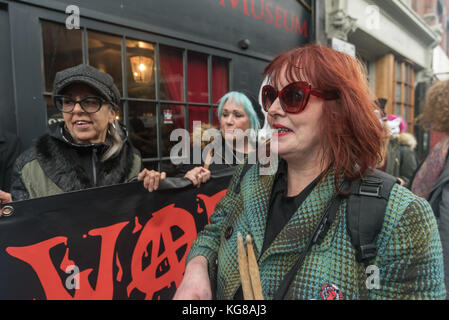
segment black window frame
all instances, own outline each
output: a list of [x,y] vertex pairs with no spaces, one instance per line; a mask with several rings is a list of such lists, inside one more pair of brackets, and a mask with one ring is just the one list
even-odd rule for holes
[[[96,21],[86,18],[82,18],[80,26],[82,37],[82,51],[83,63],[89,64],[88,39],[88,32],[91,31],[121,37],[122,45],[121,59],[123,95],[121,100],[123,112],[123,118],[125,126],[129,128],[129,102],[135,101],[139,102],[152,103],[156,104],[157,146],[157,158],[143,158],[144,165],[157,163],[157,170],[162,171],[162,163],[171,160],[169,156],[162,156],[162,146],[161,148],[162,137],[161,114],[163,105],[180,105],[184,106],[185,116],[185,128],[189,129],[189,106],[203,106],[209,108],[208,120],[212,124],[214,108],[219,106],[212,101],[213,86],[212,81],[212,76],[213,58],[215,57],[229,61],[228,70],[228,87],[230,92],[233,87],[233,57],[225,51],[205,46],[198,45],[184,40],[172,39],[166,36],[157,35],[150,32],[141,31]],[[128,95],[128,86],[126,58],[126,40],[131,40],[144,41],[153,44],[155,49],[155,86],[156,94],[154,99],[130,98]],[[184,101],[160,100],[160,68],[159,55],[160,45],[173,47],[183,51]],[[188,102],[188,75],[187,71],[188,65],[188,52],[195,52],[207,55],[208,89],[208,103]],[[42,20],[61,25],[65,27],[65,15],[63,22],[54,12],[50,15],[44,14],[39,17],[39,29],[41,36],[40,40],[41,46],[41,64],[44,69],[44,52],[42,32]],[[42,69],[42,81],[43,85],[42,92],[45,111],[47,107],[45,103],[46,98],[51,97],[51,92],[46,91],[45,86],[45,74]],[[48,123],[47,113],[46,118]]]

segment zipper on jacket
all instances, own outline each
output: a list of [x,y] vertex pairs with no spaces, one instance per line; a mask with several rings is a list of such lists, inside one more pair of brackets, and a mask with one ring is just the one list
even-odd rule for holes
[[92,161],[93,179],[93,183],[96,188],[97,185],[97,175],[96,164],[98,161],[97,153],[97,149],[95,148],[93,148],[92,157]]

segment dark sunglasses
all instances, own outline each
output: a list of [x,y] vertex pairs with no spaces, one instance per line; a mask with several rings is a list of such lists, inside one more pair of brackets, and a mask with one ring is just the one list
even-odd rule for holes
[[100,97],[92,96],[86,97],[80,100],[75,100],[66,96],[60,95],[54,97],[54,101],[56,106],[58,110],[65,113],[69,113],[73,111],[77,103],[79,103],[81,107],[85,112],[90,114],[98,112],[102,106],[107,101]]
[[291,83],[282,89],[280,92],[271,85],[265,85],[262,89],[262,102],[264,110],[267,112],[276,99],[279,97],[281,108],[288,113],[299,113],[303,111],[307,105],[311,94],[312,95],[327,100],[334,100],[338,98],[338,93],[325,92],[312,88],[311,84],[301,81]]

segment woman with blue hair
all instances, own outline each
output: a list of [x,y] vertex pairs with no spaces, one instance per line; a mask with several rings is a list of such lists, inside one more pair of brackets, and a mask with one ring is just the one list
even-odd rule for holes
[[217,112],[220,125],[220,142],[214,141],[211,150],[214,153],[209,156],[210,164],[207,158],[203,161],[202,166],[197,166],[191,165],[183,167],[184,177],[192,181],[193,185],[198,187],[209,180],[211,176],[211,171],[215,172],[236,166],[246,161],[248,154],[255,151],[251,144],[256,141],[258,132],[264,124],[265,117],[259,104],[256,98],[246,91],[232,91],[224,95],[220,100]]
[[[192,149],[190,155],[190,163],[178,167],[176,176],[182,176],[192,182],[194,186],[199,187],[202,183],[206,183],[211,177],[211,172],[217,173],[247,162],[250,154],[255,154],[255,145],[257,140],[258,132],[264,125],[265,121],[265,115],[262,111],[262,108],[256,98],[250,93],[246,91],[231,91],[226,94],[220,99],[217,114],[219,120],[220,126],[219,130],[208,124],[202,124],[201,127],[194,127],[192,135]],[[144,185],[149,191],[157,190],[158,185],[164,180],[166,176],[165,172],[160,173],[155,171],[150,171],[145,178]],[[207,140],[208,137],[214,140],[206,146],[202,141]],[[201,163],[194,161],[194,159],[201,159]],[[197,136],[201,137],[198,139],[194,138]],[[196,131],[201,129],[201,133]],[[203,157],[204,153],[208,156]]]
[[[254,104],[257,104],[256,100],[248,93],[241,92],[237,91],[233,91],[226,94],[219,100],[219,104],[217,113],[220,120],[221,121],[223,114],[223,110],[228,102],[234,103],[238,108],[242,108],[248,117],[250,122],[250,129],[251,129],[257,132],[261,127],[261,121],[260,117],[262,117],[261,113],[261,109],[258,107],[254,107]],[[259,112],[259,115],[256,110],[256,108]]]

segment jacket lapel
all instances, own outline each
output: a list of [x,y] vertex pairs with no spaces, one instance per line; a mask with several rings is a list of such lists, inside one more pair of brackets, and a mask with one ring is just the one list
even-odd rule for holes
[[270,255],[277,253],[301,253],[305,248],[309,239],[317,226],[321,217],[327,208],[335,193],[334,178],[334,174],[331,173],[322,179],[300,206],[286,225],[277,236],[261,258],[261,261]]
[[256,170],[252,170],[248,173],[250,183],[246,183],[243,187],[244,202],[243,200],[245,214],[248,219],[249,230],[252,237],[257,257],[259,257],[263,244],[266,226],[268,208],[275,175],[274,174],[266,175],[259,175],[259,168]]

